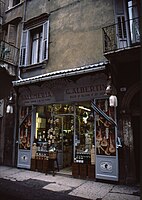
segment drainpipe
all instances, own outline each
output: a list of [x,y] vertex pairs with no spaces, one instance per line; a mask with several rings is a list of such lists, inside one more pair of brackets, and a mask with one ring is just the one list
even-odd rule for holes
[[18,147],[18,143],[16,142],[17,140],[17,123],[18,125],[17,121],[18,117],[17,118],[18,112],[18,111],[17,107],[18,109],[17,105],[18,107],[17,99],[17,95],[16,97],[17,92],[15,92],[13,96],[14,105],[13,103],[13,105],[14,109],[13,107],[14,113],[14,130],[13,139],[13,143],[12,158],[12,166],[18,165],[16,163],[17,159],[16,161],[16,154]]
[[[25,0],[24,3],[23,14],[22,21],[22,25],[21,29],[22,31],[24,27],[24,23],[26,20],[26,12],[27,4],[27,0]],[[18,77],[21,81],[22,80],[21,75],[21,71],[19,67],[18,68]]]
[[[14,117],[15,121],[14,122],[14,128],[13,143],[12,159],[12,164],[13,166],[17,165],[16,155],[18,151],[18,144],[17,135],[17,131],[19,131],[17,125],[18,127],[18,106],[17,95],[17,91],[15,91],[14,102]],[[25,0],[24,3],[23,13],[22,22],[21,30],[23,30],[25,19],[26,21],[26,14],[27,0]],[[20,80],[22,80],[21,76],[21,72],[19,66],[18,68],[18,75],[17,75]]]

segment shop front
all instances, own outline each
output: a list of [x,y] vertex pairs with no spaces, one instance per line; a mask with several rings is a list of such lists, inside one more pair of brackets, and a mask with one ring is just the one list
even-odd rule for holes
[[[115,124],[116,117],[114,108],[110,107],[108,96],[104,96],[107,83],[107,77],[105,73],[101,72],[93,73],[80,76],[60,78],[27,85],[23,85],[18,88],[19,98],[18,97],[19,111],[19,132],[18,167],[31,169],[46,172],[49,160],[55,159],[54,167],[58,169],[70,168],[72,172],[73,177],[99,179],[118,180],[118,157],[116,145],[117,136],[117,132]],[[99,109],[99,112],[95,109]]]

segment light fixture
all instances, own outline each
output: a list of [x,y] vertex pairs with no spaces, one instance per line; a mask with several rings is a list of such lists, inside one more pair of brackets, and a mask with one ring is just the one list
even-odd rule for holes
[[104,94],[109,96],[109,103],[110,107],[117,107],[118,103],[117,98],[115,94],[115,92],[116,94],[115,89],[112,83],[111,76],[112,75],[109,75],[107,85],[105,92],[106,93]]
[[8,100],[8,103],[6,109],[6,113],[11,113],[12,115],[13,111],[13,99],[12,95],[11,95]]
[[117,97],[115,95],[111,95],[109,98],[109,103],[110,107],[117,107],[118,103],[117,101]]
[[109,75],[107,85],[105,92],[105,95],[110,95],[112,92],[112,86],[111,75]]
[[12,115],[13,111],[13,106],[11,105],[7,105],[6,112],[7,113],[11,113]]

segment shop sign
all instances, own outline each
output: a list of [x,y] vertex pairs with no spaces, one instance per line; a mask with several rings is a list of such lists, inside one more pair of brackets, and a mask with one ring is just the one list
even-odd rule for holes
[[100,73],[98,74],[90,75],[78,78],[77,80],[74,80],[70,78],[65,78],[52,80],[46,82],[40,86],[32,85],[25,87],[20,88],[19,91],[20,95],[19,96],[19,105],[38,105],[62,102],[79,101],[89,100],[95,98],[101,97],[104,96],[106,85],[107,79],[105,74],[104,73]]
[[19,94],[20,92],[19,99],[19,105],[27,105],[25,106],[32,105],[36,105],[41,104],[39,105],[45,104],[46,101],[47,104],[53,102],[54,100],[54,98],[52,92],[48,89],[50,88],[44,87],[34,86],[30,86],[28,87],[23,87],[19,89]]
[[90,76],[86,76],[82,78],[81,78],[76,82],[75,83],[73,82],[69,85],[66,88],[64,92],[65,99],[69,101],[78,101],[89,100],[95,98],[101,97],[104,96],[106,85],[106,78],[104,74],[96,74],[98,75]]

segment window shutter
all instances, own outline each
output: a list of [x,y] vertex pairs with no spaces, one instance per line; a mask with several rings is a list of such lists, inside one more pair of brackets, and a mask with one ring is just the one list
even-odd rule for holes
[[9,24],[8,27],[8,42],[13,45],[15,46],[16,44],[16,26],[11,24]]
[[48,21],[44,23],[43,26],[43,30],[42,45],[42,60],[47,60],[48,58],[48,44],[49,40],[48,42],[49,36],[49,21]]
[[13,0],[9,0],[8,9],[12,8],[13,4]]
[[128,36],[127,29],[128,31],[126,14],[125,8],[126,9],[125,5],[125,1],[123,0],[115,0],[115,8],[116,22],[117,26],[116,27],[116,36],[117,44],[118,48],[123,48],[127,46],[128,46]]
[[20,55],[20,66],[26,66],[28,63],[28,52],[29,48],[28,50],[29,38],[29,31],[27,30],[25,31],[23,31],[22,36],[21,44]]

